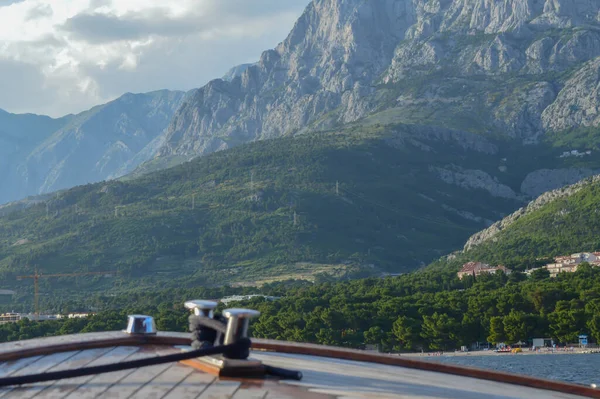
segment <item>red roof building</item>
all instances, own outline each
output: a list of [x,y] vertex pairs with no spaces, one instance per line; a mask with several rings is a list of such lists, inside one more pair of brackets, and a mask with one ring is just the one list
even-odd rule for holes
[[475,277],[480,275],[484,273],[495,273],[500,270],[507,275],[511,273],[511,270],[502,265],[494,266],[480,262],[469,262],[464,264],[462,269],[457,273],[458,278],[462,280],[464,276],[471,275]]

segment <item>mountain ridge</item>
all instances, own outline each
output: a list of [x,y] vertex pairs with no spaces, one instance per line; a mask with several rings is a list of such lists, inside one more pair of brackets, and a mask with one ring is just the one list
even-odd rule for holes
[[[14,156],[27,161],[3,168],[10,176],[10,185],[21,188],[11,195],[0,199],[0,203],[92,181],[117,178],[133,171],[138,175],[252,141],[325,130],[351,123],[364,126],[401,124],[439,127],[474,133],[487,137],[501,137],[525,144],[542,144],[563,149],[599,150],[600,140],[581,141],[587,129],[598,130],[600,101],[596,91],[585,91],[600,82],[597,72],[600,64],[600,22],[597,11],[598,0],[575,2],[568,0],[507,0],[503,2],[466,0],[383,0],[372,2],[357,0],[316,0],[310,3],[289,34],[275,49],[264,51],[257,63],[237,66],[224,76],[186,94],[184,99],[176,100],[161,123],[166,129],[135,140],[117,134],[103,153],[89,157],[84,153],[98,151],[98,145],[77,143],[77,128],[60,132],[72,144],[57,157],[47,149],[57,144],[48,140],[32,153],[22,151]],[[576,165],[545,165],[545,170],[532,168],[518,188],[512,188],[514,196],[525,195],[525,199],[592,174],[600,168],[596,161],[583,160]],[[152,115],[140,115],[136,120],[115,121],[112,129],[125,135],[146,129],[141,124]],[[79,172],[70,165],[96,158],[96,163]],[[456,181],[456,175],[466,176],[462,171],[442,172],[439,179]],[[502,180],[501,174],[485,172],[493,179]],[[68,116],[69,123],[82,117]],[[476,167],[469,179],[476,178]],[[450,163],[444,170],[454,169]]]
[[[392,43],[398,30],[394,29],[393,16],[398,13],[397,2],[385,0],[386,10],[371,6],[369,2],[360,2],[358,10],[355,1],[336,1],[331,2],[319,1],[311,2],[288,36],[276,49],[263,52],[258,63],[246,69],[241,76],[229,82],[214,80],[196,91],[189,103],[177,112],[167,134],[167,142],[158,155],[200,155],[228,147],[233,144],[261,138],[271,138],[280,136],[294,129],[300,129],[314,120],[315,116],[326,112],[339,105],[343,93],[358,100],[365,90],[370,91],[361,81],[368,81],[372,75],[383,71],[384,59],[391,58],[393,51]],[[353,12],[371,12],[370,18],[379,22],[368,27],[385,28],[381,33],[366,35],[369,43],[353,46],[352,30],[346,31],[346,27],[351,26],[356,29],[364,29],[359,23],[361,18]],[[354,68],[345,75],[337,72],[348,63],[330,62],[330,53],[341,52],[345,58],[355,57],[356,49],[367,52],[373,66]],[[263,104],[260,100],[261,94],[273,95],[275,99],[281,88],[291,95],[290,99],[281,104],[266,99]],[[293,106],[296,101],[323,111],[306,112]],[[275,104],[270,113],[275,115],[270,121],[260,115],[261,110]],[[313,80],[315,72],[327,76],[327,84]],[[220,131],[226,136],[227,142],[218,137],[211,137],[211,133]],[[313,50],[304,44],[311,41],[321,43]],[[176,144],[179,139],[190,140],[179,149]],[[315,93],[315,86],[324,88],[324,93]],[[186,119],[194,120],[194,125],[186,125]],[[322,16],[331,16],[331,21]],[[368,75],[366,79],[362,78],[363,74]],[[325,56],[318,54],[322,50]]]
[[[600,55],[600,29],[597,0],[575,2],[568,0],[508,0],[504,2],[463,0],[425,2],[421,0],[364,2],[359,0],[312,1],[286,39],[274,49],[263,53],[259,62],[229,82],[214,80],[196,91],[191,101],[176,114],[168,130],[166,142],[158,156],[198,156],[244,142],[301,132],[311,128],[327,128],[338,123],[354,122],[382,108],[394,109],[388,96],[396,91],[380,85],[395,85],[416,76],[432,76],[434,85],[423,85],[422,90],[439,91],[440,80],[434,69],[444,70],[445,80],[482,74],[491,77],[518,72],[524,76],[535,76],[539,81],[519,89],[520,82],[515,82],[516,93],[508,93],[507,105],[486,104],[485,110],[494,125],[507,136],[537,141],[546,130],[555,131],[581,125],[581,117],[574,116],[571,121],[562,112],[581,100],[572,94],[572,82],[565,84],[544,80],[549,72],[565,71],[574,65],[582,65]],[[584,67],[571,79],[594,81],[593,74]],[[597,103],[597,97],[591,95],[583,110]],[[401,118],[412,107],[397,107]],[[456,38],[449,37],[448,33],[457,34]]]
[[[470,234],[493,223],[538,194],[579,180],[600,171],[599,95],[584,88],[600,86],[600,21],[587,15],[600,0],[575,3],[569,0],[507,0],[503,2],[466,0],[316,0],[310,3],[285,40],[277,48],[263,52],[258,63],[234,71],[231,81],[216,78],[203,87],[184,94],[157,93],[158,100],[147,95],[129,116],[116,111],[109,119],[113,139],[103,152],[82,161],[98,180],[115,177],[142,165],[122,181],[60,192],[59,198],[83,192],[76,209],[99,203],[104,211],[98,218],[110,234],[118,230],[119,248],[110,248],[123,257],[126,271],[155,267],[160,256],[147,248],[163,248],[154,235],[156,219],[146,218],[149,213],[170,218],[160,226],[181,224],[181,217],[162,213],[183,194],[195,199],[192,185],[167,185],[164,175],[181,179],[198,167],[208,175],[216,173],[221,179],[199,180],[213,213],[232,223],[226,226],[211,218],[214,229],[206,233],[218,249],[199,243],[194,226],[176,243],[163,239],[182,252],[218,254],[210,267],[224,267],[227,253],[243,271],[246,266],[266,270],[281,266],[284,245],[293,254],[300,237],[278,218],[284,215],[295,223],[303,216],[291,213],[297,198],[277,185],[256,193],[246,193],[244,179],[253,176],[253,168],[266,163],[278,182],[292,178],[294,168],[303,170],[302,196],[327,203],[333,182],[365,185],[344,199],[347,205],[366,200],[369,187],[363,180],[377,164],[382,175],[372,174],[370,184],[382,183],[391,199],[382,194],[371,205],[411,218],[409,231],[387,226],[397,241],[417,243],[398,255],[397,263],[417,267],[435,257],[421,252],[441,232],[419,230],[433,221],[426,211],[452,221],[450,231],[468,224]],[[94,114],[111,110],[112,103],[71,118],[36,151],[32,151],[23,169],[28,180],[48,191],[66,185],[64,179],[85,152],[78,149],[99,146],[96,135],[84,135],[79,148],[80,126],[94,121]],[[152,203],[137,199],[133,205],[142,224],[137,231],[146,251],[143,258],[134,256],[136,245],[122,241],[131,225],[107,219],[142,192],[158,185],[165,189],[165,194],[153,192]],[[242,231],[266,231],[277,239],[266,256],[255,261],[241,255],[251,253],[242,237],[232,244],[222,237]],[[61,227],[63,210],[76,221],[83,217],[60,201],[44,199],[11,206],[13,216],[34,223],[18,212],[25,206],[39,218],[51,217],[52,206],[42,210],[43,203],[56,205]],[[22,239],[9,234],[6,270],[23,265],[28,254],[13,254],[12,244]],[[317,257],[309,244],[291,263],[323,264],[328,257]],[[223,202],[213,202],[226,192],[230,209],[253,215],[250,219],[223,213]],[[216,152],[206,160],[200,159],[163,172],[145,173]],[[45,151],[56,143],[68,144],[62,158]],[[297,162],[287,172],[269,161],[290,162],[281,153]],[[349,237],[358,244],[367,242],[382,231],[374,226],[372,236]],[[108,257],[104,240],[89,252]],[[35,256],[49,256],[45,244],[37,242]],[[145,124],[155,116],[161,125],[149,133]],[[308,166],[299,157],[318,158],[323,164]],[[98,238],[88,225],[78,224],[81,233]],[[320,222],[314,220],[306,236],[315,235]],[[333,234],[339,225],[331,222],[322,234]],[[201,269],[205,265],[196,258],[185,265]],[[344,168],[328,163],[326,154],[341,161]],[[49,166],[50,174],[39,179],[41,165]],[[121,103],[135,102],[136,95],[123,95]],[[366,248],[357,258],[371,257],[373,248]],[[452,244],[468,237],[452,233]],[[35,232],[24,230],[32,243],[36,242]],[[73,248],[74,237],[60,237]],[[396,190],[405,184],[406,197]],[[210,169],[211,160],[221,166]],[[95,133],[106,129],[99,123]],[[86,221],[96,227],[96,218]],[[442,250],[436,243],[435,256]],[[362,162],[366,170],[355,169]],[[386,266],[393,263],[386,255]]]
[[[161,90],[156,92],[134,94],[128,93],[108,103],[99,105],[81,113],[54,119],[49,117],[30,114],[17,115],[8,113],[0,114],[0,140],[14,145],[5,145],[0,151],[0,169],[3,178],[0,182],[0,204],[32,195],[47,193],[81,184],[118,177],[130,171],[153,156],[154,150],[146,149],[162,132],[173,114],[186,96],[183,92]],[[20,144],[24,139],[26,144]]]
[[600,175],[596,175],[585,179],[575,184],[566,186],[555,190],[549,191],[543,194],[523,207],[487,228],[470,237],[464,247],[464,251],[467,252],[490,241],[494,242],[496,237],[505,230],[509,229],[520,219],[530,215],[539,211],[550,204],[558,200],[563,199],[567,200],[582,190],[588,189],[600,182]]
[[[119,270],[123,284],[170,283],[170,278],[186,284],[253,283],[288,277],[314,280],[319,273],[336,277],[379,274],[390,271],[407,271],[426,264],[463,243],[470,235],[521,204],[520,200],[495,197],[487,190],[441,183],[430,165],[444,165],[454,152],[465,154],[461,167],[466,170],[485,163],[492,170],[502,154],[490,154],[494,144],[471,134],[440,130],[421,133],[420,127],[399,125],[394,127],[332,131],[257,142],[209,155],[178,166],[132,179],[92,184],[0,208],[0,273],[7,284],[13,285],[14,276],[34,263],[48,273],[74,272],[82,267],[97,270],[102,267]],[[470,143],[462,137],[473,135]]]
[[594,175],[577,183],[544,193],[529,203],[475,234],[465,241],[463,248],[439,259],[427,267],[432,270],[459,270],[464,263],[473,261],[484,262],[495,265],[502,264],[515,271],[523,271],[551,263],[555,257],[567,254],[586,252],[597,252],[600,248],[598,233],[600,229],[600,218],[598,214],[600,186],[600,175]]

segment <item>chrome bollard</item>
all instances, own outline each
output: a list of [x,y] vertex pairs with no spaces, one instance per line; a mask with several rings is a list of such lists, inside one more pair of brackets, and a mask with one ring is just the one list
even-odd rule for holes
[[227,309],[222,313],[228,320],[226,332],[224,340],[225,345],[231,344],[237,342],[239,339],[247,337],[249,323],[250,319],[260,315],[259,311],[247,309]]
[[203,300],[191,300],[185,302],[184,305],[187,309],[193,310],[194,314],[197,316],[201,316],[209,318],[214,318],[214,310],[218,305],[216,302]]
[[155,335],[157,332],[156,326],[153,317],[144,315],[129,315],[127,328],[125,332],[128,334],[153,335]]

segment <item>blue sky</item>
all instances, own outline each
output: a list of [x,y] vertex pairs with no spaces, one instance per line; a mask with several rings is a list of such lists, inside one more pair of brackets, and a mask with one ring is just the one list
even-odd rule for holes
[[20,0],[0,0],[0,108],[17,113],[31,112],[56,116],[78,112],[113,99],[126,92],[143,92],[161,89],[187,90],[201,86],[211,79],[221,77],[232,66],[258,60],[262,51],[274,47],[284,39],[310,0]]

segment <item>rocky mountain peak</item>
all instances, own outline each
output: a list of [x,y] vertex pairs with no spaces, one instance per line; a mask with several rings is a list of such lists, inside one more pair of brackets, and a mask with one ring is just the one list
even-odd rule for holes
[[[524,27],[551,28],[566,28],[580,25],[597,23],[599,2],[594,0],[463,0],[436,0],[418,2],[418,25],[428,25],[435,26],[434,30],[428,30],[429,34],[433,31],[459,31],[473,33],[480,32],[491,34],[505,32],[517,32]],[[437,20],[437,24],[432,23]]]
[[381,0],[374,1],[354,0],[317,0],[310,3],[285,40],[275,49],[264,52],[258,64],[249,67],[239,76],[228,82],[216,79],[197,91],[190,102],[180,109],[169,129],[165,146],[160,151],[160,155],[199,155],[240,143],[258,139],[276,137],[301,130],[332,110],[339,109],[339,114],[333,117],[335,121],[350,121],[366,114],[371,106],[362,101],[372,90],[372,83],[389,65],[398,42],[402,40],[408,27],[415,22],[413,1]]
[[[414,21],[414,9],[412,1],[383,0],[372,1],[356,0],[318,0],[311,3],[297,22],[286,40],[278,46],[276,50],[290,67],[290,76],[300,78],[307,73],[314,75],[335,73],[344,65],[355,66],[355,62],[364,63],[369,60],[376,65],[362,65],[363,68],[373,68],[373,72],[378,69],[376,63],[383,64],[389,62],[397,43],[403,39],[406,30]],[[370,75],[368,71],[356,68],[356,78],[366,77]]]
[[[356,121],[378,109],[394,107],[390,99],[396,94],[375,89],[382,83],[394,85],[434,71],[467,77],[484,74],[540,74],[558,70],[566,70],[600,55],[599,0],[315,0],[310,3],[285,40],[274,49],[263,53],[259,62],[228,74],[226,81],[216,80],[197,90],[188,102],[179,110],[168,129],[160,156],[197,156],[250,141],[277,137]],[[510,136],[520,136],[530,141],[536,141],[552,123],[542,119],[541,115],[562,88],[542,80],[520,95],[528,101],[513,100],[519,109],[489,110],[498,121],[491,120],[488,124],[499,126]],[[428,94],[436,99],[436,87],[431,87]]]

